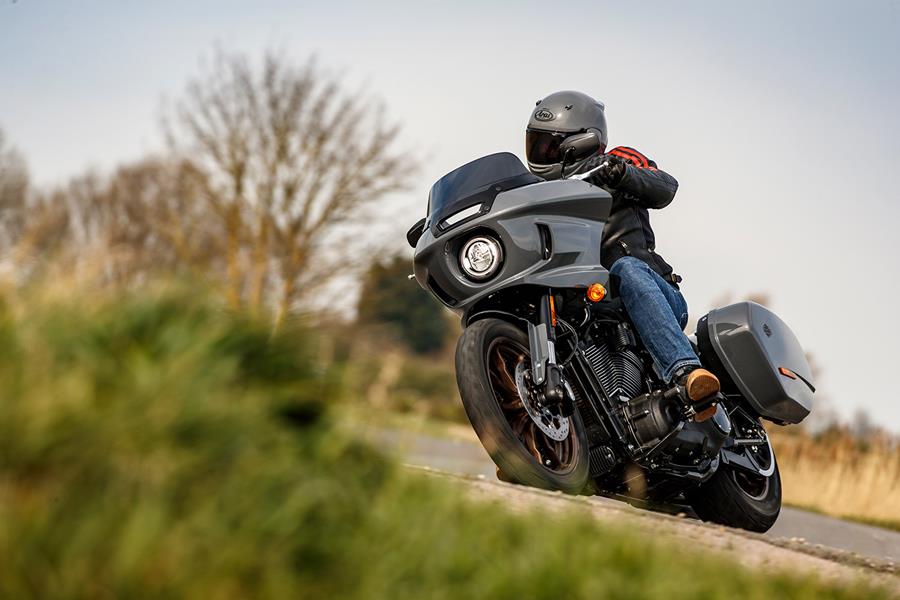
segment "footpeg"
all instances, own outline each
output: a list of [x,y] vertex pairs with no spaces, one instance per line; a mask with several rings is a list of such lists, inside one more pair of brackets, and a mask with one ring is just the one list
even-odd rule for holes
[[677,383],[665,393],[672,395],[678,394],[685,407],[684,415],[698,422],[702,422],[712,417],[716,411],[716,405],[725,398],[721,393],[719,379],[710,371],[701,367],[692,367],[689,372],[677,378]]
[[667,390],[663,395],[667,398],[678,398],[684,407],[683,413],[686,418],[693,419],[698,422],[702,422],[710,418],[715,414],[718,403],[725,400],[724,396],[720,391],[716,393],[698,401],[691,400],[684,385],[676,384]]
[[724,396],[719,392],[698,402],[691,402],[688,406],[685,414],[692,418],[697,422],[702,422],[707,420],[715,415],[719,402],[724,401]]

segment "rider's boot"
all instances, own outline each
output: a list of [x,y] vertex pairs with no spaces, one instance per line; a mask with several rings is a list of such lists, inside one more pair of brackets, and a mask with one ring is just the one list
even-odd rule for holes
[[[719,393],[721,385],[718,379],[713,373],[702,367],[693,367],[680,374],[676,379],[677,383],[683,387],[688,398],[693,404],[705,403],[713,396]],[[698,423],[710,418],[715,414],[716,406],[714,404],[697,413],[694,418]]]

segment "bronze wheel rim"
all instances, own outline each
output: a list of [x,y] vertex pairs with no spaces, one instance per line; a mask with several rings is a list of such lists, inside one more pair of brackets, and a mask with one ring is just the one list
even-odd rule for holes
[[569,435],[561,441],[556,441],[541,432],[526,410],[516,384],[515,375],[517,366],[524,361],[530,360],[528,350],[516,341],[506,338],[499,338],[492,341],[487,352],[487,360],[489,379],[494,397],[500,407],[507,422],[524,449],[543,467],[553,472],[562,473],[572,470],[578,454],[578,442],[570,419]]

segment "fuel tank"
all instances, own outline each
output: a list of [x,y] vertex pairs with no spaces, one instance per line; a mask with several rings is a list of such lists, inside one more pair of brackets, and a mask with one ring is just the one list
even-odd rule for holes
[[722,383],[732,383],[755,411],[762,417],[783,424],[800,423],[811,412],[815,389],[809,364],[803,349],[793,332],[776,314],[755,302],[741,302],[711,311],[698,322],[697,338],[702,360],[718,374],[726,373],[730,380]]

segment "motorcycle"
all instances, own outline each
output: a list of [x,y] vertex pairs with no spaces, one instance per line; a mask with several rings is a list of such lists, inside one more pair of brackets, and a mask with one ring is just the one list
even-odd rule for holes
[[[791,329],[774,313],[754,302],[741,302],[713,310],[699,320],[695,335],[689,336],[702,364],[720,378],[722,391],[703,406],[690,404],[682,387],[661,381],[600,260],[601,239],[613,200],[608,192],[585,181],[592,172],[549,182],[531,174],[513,153],[496,153],[465,164],[436,181],[429,194],[427,215],[408,230],[407,240],[414,249],[414,275],[419,285],[459,316],[464,329],[458,341],[455,358],[459,392],[470,423],[505,481],[575,494],[602,494],[656,505],[690,506],[701,519],[759,532],[767,531],[779,517],[782,495],[778,464],[762,420],[782,425],[800,423],[811,411],[815,389],[806,355]],[[567,162],[596,154],[600,143],[593,132],[568,137],[562,150]],[[701,411],[715,407],[712,417],[701,421],[695,418]]]

